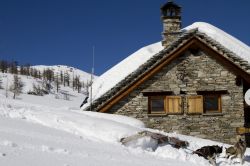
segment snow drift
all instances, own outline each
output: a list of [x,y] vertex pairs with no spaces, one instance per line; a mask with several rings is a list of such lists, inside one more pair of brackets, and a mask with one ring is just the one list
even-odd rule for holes
[[[144,128],[143,123],[135,119],[117,115],[104,114],[92,112],[84,112],[66,107],[60,107],[56,108],[44,105],[28,103],[20,100],[5,99],[1,97],[0,104],[0,165],[20,166],[33,165],[42,166],[46,165],[80,166],[84,163],[84,165],[89,166],[95,165],[102,166],[110,165],[111,166],[125,166],[129,165],[144,166],[160,166],[164,165],[179,166],[184,165],[189,166],[198,165],[209,166],[209,162],[203,158],[192,154],[191,150],[195,150],[206,145],[217,145],[230,146],[221,143],[172,133],[166,133],[155,130]],[[147,130],[160,133],[168,136],[180,138],[181,140],[188,141],[190,145],[187,149],[178,149],[174,148],[170,145],[156,147],[157,143],[149,137],[142,138],[129,143],[125,148],[120,142],[121,138],[135,134],[143,130]],[[221,157],[216,160],[220,166],[227,166],[229,161]],[[244,165],[250,165],[250,151],[247,149]],[[232,162],[237,164],[239,160],[236,159]],[[54,102],[51,98],[50,103]]]

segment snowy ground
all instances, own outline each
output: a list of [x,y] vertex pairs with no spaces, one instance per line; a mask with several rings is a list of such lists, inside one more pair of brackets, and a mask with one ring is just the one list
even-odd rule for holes
[[[33,78],[34,77],[28,76],[19,75],[18,77],[20,78],[24,86],[23,87],[21,96],[17,96],[17,100],[15,101],[23,101],[27,103],[38,104],[43,105],[47,105],[51,107],[72,107],[78,109],[80,106],[86,95],[83,93],[84,89],[83,88],[81,93],[79,93],[75,90],[74,92],[72,88],[73,87],[65,87],[61,84],[59,89],[60,89],[58,93],[56,92],[56,88],[54,83],[51,83],[52,88],[50,93],[48,95],[44,95],[43,97],[39,96],[31,95],[26,94],[30,91],[33,91],[33,85],[39,86],[42,87],[42,80]],[[10,87],[13,83],[13,75],[11,74],[4,73],[0,73],[0,79],[2,79],[2,88],[5,90],[0,90],[0,99],[6,97],[6,93],[6,89],[11,89],[10,88]],[[63,92],[68,94],[68,100],[63,100],[65,96],[61,93]],[[8,90],[7,95],[9,98],[13,97],[13,93],[12,93]],[[57,97],[59,99],[54,99]]]
[[[78,106],[80,101],[74,100],[69,101],[59,100],[49,96],[42,97],[25,95],[21,95],[17,101],[10,98],[5,99],[4,95],[0,95],[0,165],[9,166],[28,166],[26,165],[47,166],[108,166],[126,166],[130,165],[137,166],[160,166],[164,165],[178,166],[185,165],[187,166],[200,165],[209,166],[208,161],[196,155],[192,155],[190,151],[185,149],[177,149],[167,146],[160,147],[153,151],[154,142],[148,138],[141,139],[133,143],[130,147],[126,147],[119,143],[120,138],[134,134],[145,129],[143,123],[137,120],[127,117],[87,112],[81,112],[74,104]],[[161,133],[178,137],[183,140],[191,142],[189,148],[194,150],[206,145],[223,145],[223,144],[207,140],[175,134]],[[228,161],[220,157],[217,161],[220,166],[228,165]],[[250,165],[250,151],[248,149],[245,155],[246,160],[245,165]],[[5,93],[1,89],[0,94]]]

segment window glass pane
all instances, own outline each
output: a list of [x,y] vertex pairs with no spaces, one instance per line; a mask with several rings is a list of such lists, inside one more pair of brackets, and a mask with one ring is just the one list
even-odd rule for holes
[[218,96],[205,96],[205,102],[204,100],[205,104],[204,102],[205,110],[206,111],[219,111],[219,109]]
[[164,99],[163,98],[161,99],[152,99],[151,102],[151,111],[154,112],[164,112]]

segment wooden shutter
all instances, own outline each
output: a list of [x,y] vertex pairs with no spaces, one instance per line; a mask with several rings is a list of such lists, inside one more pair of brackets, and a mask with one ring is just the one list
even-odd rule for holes
[[179,114],[183,113],[182,110],[182,103],[181,96],[167,96],[166,99],[166,110],[167,114]]
[[197,96],[189,96],[188,95],[187,100],[188,114],[202,114],[203,112],[203,96],[199,95]]

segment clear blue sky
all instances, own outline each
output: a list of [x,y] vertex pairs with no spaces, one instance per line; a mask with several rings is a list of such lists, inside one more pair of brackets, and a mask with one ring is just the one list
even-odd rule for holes
[[[168,0],[127,0],[123,1],[117,0],[21,0],[0,0],[0,59],[17,60],[20,64],[28,63],[35,64],[54,65],[58,64],[74,66],[88,72],[91,70],[92,46],[94,45],[96,49],[96,58],[95,71],[98,76],[120,61],[138,49],[146,45],[154,43],[161,40],[162,25],[160,18],[160,7]],[[250,45],[250,0],[175,0],[176,3],[182,6],[182,19],[184,27],[198,21],[202,21],[210,23],[220,28],[241,40],[248,45]]]

